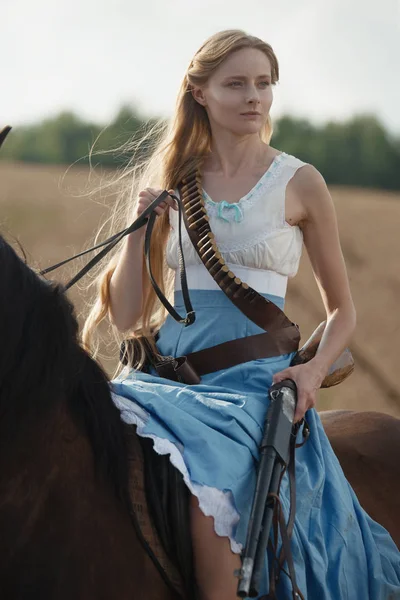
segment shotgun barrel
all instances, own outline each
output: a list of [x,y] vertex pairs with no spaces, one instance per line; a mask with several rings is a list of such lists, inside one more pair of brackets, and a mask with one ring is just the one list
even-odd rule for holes
[[271,527],[274,507],[273,499],[268,499],[268,494],[277,494],[282,469],[288,464],[290,456],[290,442],[297,399],[296,386],[292,380],[284,380],[280,383],[272,385],[269,391],[270,403],[265,419],[263,438],[260,447],[260,457],[257,475],[256,487],[249,522],[245,547],[242,557],[242,567],[235,573],[239,580],[236,594],[241,598],[257,596]]

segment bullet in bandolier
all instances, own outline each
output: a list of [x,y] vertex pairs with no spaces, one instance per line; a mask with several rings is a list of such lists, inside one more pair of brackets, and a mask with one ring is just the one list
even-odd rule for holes
[[215,253],[217,250],[217,246],[215,241],[213,240],[207,240],[199,249],[200,254],[201,252],[202,257],[205,256],[206,251],[208,254],[209,252],[210,251],[208,250],[213,249]]
[[202,236],[197,243],[197,247],[200,248],[203,246],[206,241],[210,240],[214,240],[215,238],[214,234],[210,231],[211,232],[206,233],[206,235]]
[[[219,257],[217,256],[218,252],[216,255],[217,260],[216,261],[211,267],[207,267],[209,270],[209,272],[213,277],[216,271],[217,272],[225,263],[222,257],[219,254]],[[207,264],[212,261],[212,257],[208,262],[207,260]]]

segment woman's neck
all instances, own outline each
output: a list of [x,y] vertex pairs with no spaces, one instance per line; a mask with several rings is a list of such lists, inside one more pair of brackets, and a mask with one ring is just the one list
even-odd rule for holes
[[240,174],[249,170],[261,168],[268,165],[272,157],[270,146],[264,143],[258,138],[254,141],[254,136],[234,140],[226,138],[218,139],[214,139],[211,144],[211,151],[209,155],[205,160],[203,166],[203,171],[219,173],[228,179]]

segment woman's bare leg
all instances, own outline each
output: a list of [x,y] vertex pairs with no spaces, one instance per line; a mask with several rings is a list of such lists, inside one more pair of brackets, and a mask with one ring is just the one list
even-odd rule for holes
[[193,546],[195,572],[197,583],[199,587],[201,600],[237,600],[236,592],[238,581],[233,572],[241,566],[240,556],[231,551],[228,537],[222,537],[217,535],[214,530],[214,518],[205,516],[200,510],[197,497],[192,496],[190,501],[191,527]]

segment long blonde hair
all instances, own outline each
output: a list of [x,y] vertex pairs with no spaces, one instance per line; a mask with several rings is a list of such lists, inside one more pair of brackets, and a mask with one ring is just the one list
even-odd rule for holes
[[[279,79],[279,68],[277,59],[271,46],[257,37],[251,36],[240,30],[226,30],[217,33],[208,38],[193,57],[183,79],[177,98],[175,112],[169,124],[158,124],[140,139],[127,144],[124,149],[132,154],[130,164],[115,178],[118,188],[117,201],[111,221],[111,231],[115,232],[123,220],[123,226],[131,222],[133,210],[140,190],[149,186],[161,189],[175,189],[182,179],[193,170],[200,167],[211,148],[211,130],[206,110],[192,97],[192,86],[204,86],[212,74],[226,58],[234,52],[244,48],[253,48],[264,52],[271,64],[271,84],[276,84]],[[145,337],[152,346],[155,333],[166,319],[166,314],[151,285],[146,272],[143,257],[143,313],[140,319],[129,333],[136,349],[135,362],[140,366],[144,359],[143,346],[139,341]],[[86,347],[96,354],[98,346],[93,344],[93,333],[108,314],[110,306],[109,284],[119,258],[119,252],[115,253],[108,265],[96,278],[97,297],[84,325],[82,338]],[[157,218],[151,242],[152,267],[155,278],[164,294],[171,298],[173,287],[173,280],[165,260],[165,250],[169,232],[168,214],[166,210],[163,215]],[[266,124],[260,135],[263,142],[269,143],[272,136],[272,123],[269,115]],[[152,146],[151,157],[139,163],[135,155],[147,144]]]

